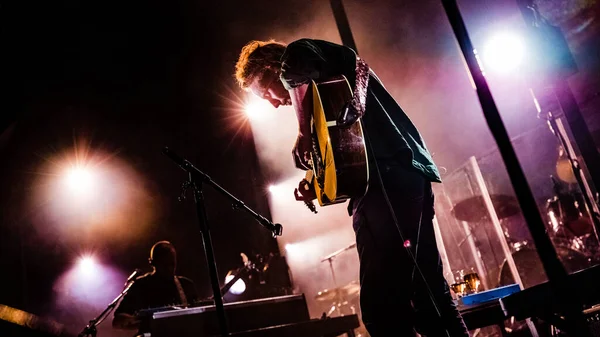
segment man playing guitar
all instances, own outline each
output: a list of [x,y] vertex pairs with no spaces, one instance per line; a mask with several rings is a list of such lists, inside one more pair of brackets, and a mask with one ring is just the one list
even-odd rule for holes
[[[242,50],[236,66],[236,78],[241,88],[269,101],[276,108],[282,105],[293,105],[300,125],[293,155],[296,166],[303,170],[313,170],[315,156],[313,124],[316,117],[313,110],[315,86],[343,76],[351,86],[352,97],[347,106],[348,113],[340,113],[344,120],[331,122],[336,128],[361,123],[368,162],[368,184],[361,192],[350,196],[348,210],[352,218],[360,261],[361,302],[362,320],[372,337],[396,335],[401,336],[414,336],[416,331],[425,336],[468,336],[468,332],[461,317],[452,300],[448,286],[442,274],[442,267],[433,230],[434,203],[431,182],[442,182],[438,170],[418,130],[366,63],[350,48],[321,40],[301,39],[287,45],[274,41],[250,41]],[[307,192],[305,198],[315,198]]]

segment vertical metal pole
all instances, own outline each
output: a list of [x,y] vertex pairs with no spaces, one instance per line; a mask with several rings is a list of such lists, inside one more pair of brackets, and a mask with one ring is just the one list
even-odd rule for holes
[[200,224],[200,230],[203,242],[205,253],[213,294],[213,298],[215,305],[216,313],[218,318],[220,331],[221,336],[229,336],[223,301],[219,281],[211,235],[207,217],[202,189],[202,182],[197,182],[193,174],[190,171],[189,177],[194,194],[197,212]]
[[337,281],[336,279],[333,265],[332,258],[330,258],[328,262],[330,267],[332,278],[334,286],[334,288],[337,288]]
[[333,282],[333,290],[336,291],[336,295],[337,303],[335,303],[336,309],[338,313],[338,315],[341,315],[341,311],[340,304],[343,302],[340,294],[338,290],[338,286],[333,265],[333,257],[330,257],[328,260],[331,273]]
[[358,55],[358,52],[352,33],[346,13],[343,5],[342,0],[330,0],[330,4],[333,12],[336,23],[342,42],[342,44],[354,50]]

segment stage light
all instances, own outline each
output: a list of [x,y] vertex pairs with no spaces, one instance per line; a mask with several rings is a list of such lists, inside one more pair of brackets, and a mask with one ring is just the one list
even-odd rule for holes
[[283,184],[279,184],[275,185],[271,185],[267,188],[274,199],[284,200],[291,199],[293,195],[293,187],[288,186]]
[[483,49],[483,62],[490,71],[501,72],[509,72],[517,69],[522,64],[525,57],[525,44],[522,37],[516,34],[504,32],[494,35],[488,40]]
[[84,255],[79,258],[77,265],[77,274],[84,278],[89,278],[97,276],[98,270],[99,270],[99,266],[94,257],[90,255]]
[[256,98],[252,98],[245,104],[245,110],[246,114],[250,119],[255,120],[261,120],[265,118],[268,114],[274,107],[267,101],[262,99]]
[[89,191],[93,189],[95,184],[95,178],[93,172],[89,169],[85,167],[77,166],[73,166],[68,169],[65,174],[65,182],[70,191],[74,192],[78,195],[83,195],[89,193]]
[[285,246],[285,250],[290,254],[296,254],[300,252],[300,249],[299,244],[289,243],[288,242]]
[[[54,281],[52,288],[55,294],[54,301],[54,305],[57,310],[71,313],[75,316],[86,316],[86,321],[91,317],[98,314],[122,289],[127,276],[124,272],[108,265],[104,265],[100,259],[92,254],[88,253],[76,257],[70,267]],[[77,307],[77,311],[72,309]]]
[[[246,285],[242,278],[240,278],[233,284],[229,290],[229,292],[235,295],[239,295],[245,292],[246,288]],[[228,274],[225,278],[225,282],[226,284],[234,278],[234,274]]]
[[283,192],[283,190],[282,186],[278,185],[272,185],[274,184],[270,185],[269,185],[268,189],[271,194],[276,195],[277,195]]

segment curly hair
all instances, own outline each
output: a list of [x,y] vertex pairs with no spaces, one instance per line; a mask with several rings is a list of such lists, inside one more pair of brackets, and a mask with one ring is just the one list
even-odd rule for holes
[[240,87],[245,90],[248,88],[255,78],[262,76],[266,70],[271,69],[279,70],[281,67],[281,63],[280,59],[286,49],[286,44],[274,40],[264,41],[253,40],[246,44],[242,49],[238,60],[235,67],[235,77]]

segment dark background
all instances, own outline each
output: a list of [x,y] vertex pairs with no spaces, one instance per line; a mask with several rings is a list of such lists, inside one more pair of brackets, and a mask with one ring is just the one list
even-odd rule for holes
[[[270,217],[264,186],[279,176],[276,170],[260,169],[253,141],[247,126],[231,126],[235,97],[242,95],[231,75],[240,48],[250,39],[330,36],[333,19],[327,2],[287,1],[114,1],[102,1],[11,1],[0,4],[1,50],[0,77],[2,82],[0,113],[0,247],[1,275],[0,302],[34,313],[52,316],[53,284],[82,251],[93,249],[109,264],[127,274],[135,268],[144,267],[150,246],[157,240],[168,239],[176,245],[180,257],[178,273],[193,278],[202,296],[211,295],[193,201],[191,196],[184,202],[176,201],[186,174],[160,153],[163,146],[168,146],[187,158],[259,213]],[[90,141],[92,149],[98,147],[116,155],[144,178],[145,189],[151,193],[156,215],[136,239],[124,240],[81,229],[69,237],[44,228],[43,221],[33,221],[36,211],[29,202],[38,168],[48,156],[73,146],[74,139],[81,137]],[[455,76],[456,83],[467,84],[455,42],[439,2],[429,1],[347,1],[348,14],[360,48],[396,95],[415,78],[411,69],[432,69],[428,76]],[[598,98],[598,1],[580,1],[567,8],[558,1],[539,1],[544,13],[565,30],[581,69],[572,84],[592,129],[596,129]],[[450,171],[465,161],[468,156],[488,151],[493,144],[476,103],[465,109],[460,102],[440,102],[435,122],[412,115],[440,164]],[[206,196],[220,277],[240,264],[239,252],[267,254],[280,251],[269,233],[240,211],[234,211],[226,200],[208,188]],[[513,1],[463,1],[459,2],[476,41],[478,27],[504,15],[518,18]],[[511,133],[517,134],[539,125],[531,106],[522,118],[505,119]],[[453,81],[430,87],[451,98]],[[329,28],[328,33],[319,34],[319,23]],[[387,66],[399,71],[382,70]]]

